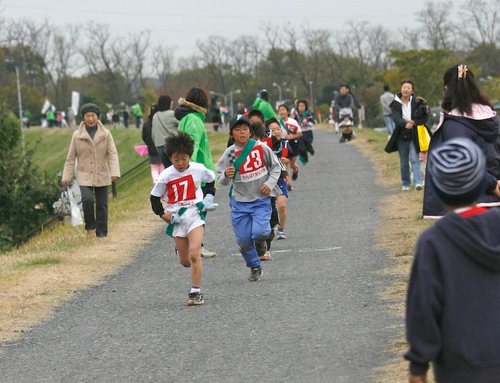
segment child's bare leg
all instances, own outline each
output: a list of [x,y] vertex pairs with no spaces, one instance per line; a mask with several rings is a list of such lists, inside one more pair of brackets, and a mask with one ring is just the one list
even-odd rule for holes
[[278,211],[279,219],[279,223],[278,227],[282,230],[285,228],[287,217],[287,197],[283,195],[281,195],[277,197],[276,202]]
[[192,286],[200,287],[201,285],[202,273],[203,269],[201,257],[201,245],[203,240],[204,232],[204,226],[199,226],[188,233],[188,238],[189,259],[191,266]]
[[182,237],[175,237],[175,243],[179,257],[179,262],[185,267],[190,267],[191,265],[189,257],[189,245],[188,238]]

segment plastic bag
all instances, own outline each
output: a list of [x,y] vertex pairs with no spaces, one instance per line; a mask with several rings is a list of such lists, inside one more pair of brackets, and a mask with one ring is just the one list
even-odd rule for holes
[[71,208],[71,217],[70,221],[73,226],[83,225],[83,221],[81,211],[79,206],[75,199],[71,190],[69,190],[69,197]]
[[429,150],[428,149],[430,141],[430,136],[425,125],[418,125],[417,128],[419,145],[420,149],[421,152],[425,152]]
[[56,216],[62,217],[69,216],[72,214],[72,209],[70,197],[70,193],[72,195],[71,191],[66,187],[64,187],[61,193],[61,195],[58,201],[56,201],[53,205],[54,212]]

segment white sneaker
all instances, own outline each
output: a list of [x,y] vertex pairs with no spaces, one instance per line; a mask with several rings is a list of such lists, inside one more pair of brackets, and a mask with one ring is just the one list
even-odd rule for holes
[[421,184],[416,184],[415,186],[415,190],[420,191],[423,189],[423,185]]
[[203,246],[201,248],[201,256],[204,258],[211,258],[216,256],[217,255],[216,252],[212,251],[211,251],[207,249]]
[[410,191],[410,187],[408,186],[402,186],[402,189],[400,190],[405,191]]
[[282,239],[286,239],[286,236],[283,230],[281,230],[277,229],[276,232],[276,239],[278,240]]

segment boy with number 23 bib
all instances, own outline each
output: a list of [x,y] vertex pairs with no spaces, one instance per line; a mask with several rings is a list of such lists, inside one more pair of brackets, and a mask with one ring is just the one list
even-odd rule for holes
[[255,242],[266,238],[270,235],[271,197],[280,193],[276,185],[281,173],[279,162],[271,148],[255,140],[251,139],[250,122],[247,118],[240,114],[233,117],[229,123],[230,135],[234,140],[234,144],[227,148],[218,163],[217,170],[217,181],[222,185],[227,185],[231,183],[229,195],[231,212],[230,214],[234,233],[242,255],[247,265],[251,271],[249,281],[258,281],[262,275],[261,264],[255,246]]

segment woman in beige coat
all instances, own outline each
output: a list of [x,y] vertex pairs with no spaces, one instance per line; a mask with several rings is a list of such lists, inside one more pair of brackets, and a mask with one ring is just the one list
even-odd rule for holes
[[77,170],[76,179],[81,191],[86,233],[88,237],[106,237],[108,231],[107,227],[108,207],[108,186],[120,177],[119,159],[113,138],[110,131],[99,121],[100,110],[97,105],[89,103],[82,106],[81,113],[83,120],[79,127],[73,134],[65,164],[61,184],[66,187],[74,177],[75,159],[77,163]]

